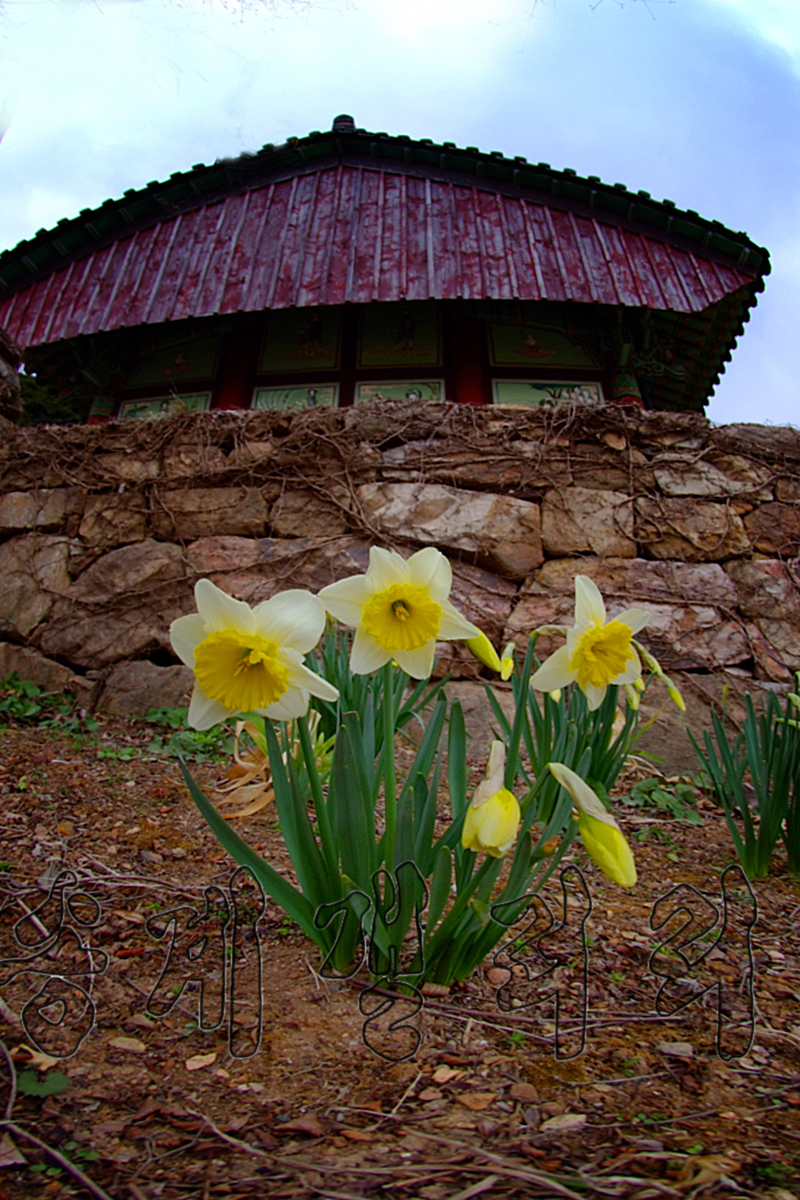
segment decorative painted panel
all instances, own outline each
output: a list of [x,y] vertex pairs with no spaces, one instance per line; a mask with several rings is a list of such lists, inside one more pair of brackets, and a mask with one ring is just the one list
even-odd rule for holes
[[257,409],[284,410],[300,410],[315,407],[336,407],[338,403],[338,384],[313,384],[287,387],[268,387],[255,389],[252,401],[252,408]]
[[152,398],[123,401],[121,405],[119,415],[121,419],[136,418],[154,418],[170,414],[209,410],[211,401],[211,391],[198,393],[182,395],[174,395]]
[[543,407],[554,407],[565,403],[598,404],[603,403],[603,392],[600,382],[583,382],[555,381],[493,380],[493,404],[501,405]]
[[268,326],[259,364],[260,373],[272,373],[337,369],[339,365],[340,344],[341,310],[335,307],[295,308],[277,310],[270,313]]
[[412,381],[396,381],[362,382],[356,384],[354,400],[356,404],[382,400],[386,401],[397,400],[441,401],[445,399],[445,386],[443,380],[414,380]]
[[426,302],[392,303],[366,306],[363,310],[361,336],[359,348],[359,366],[363,368],[377,367],[434,366],[441,364],[441,356],[437,306],[434,301]]

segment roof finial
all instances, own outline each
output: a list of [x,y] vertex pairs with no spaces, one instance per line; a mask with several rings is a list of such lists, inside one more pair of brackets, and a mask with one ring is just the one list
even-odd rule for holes
[[355,132],[355,126],[354,118],[346,114],[340,114],[333,119],[332,130],[336,132]]

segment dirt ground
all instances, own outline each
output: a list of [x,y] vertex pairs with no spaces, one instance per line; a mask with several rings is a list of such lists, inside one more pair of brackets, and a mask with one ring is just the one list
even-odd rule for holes
[[[66,1089],[52,1095],[11,1094],[9,1068],[0,1061],[0,1103],[7,1112],[0,1140],[0,1199],[41,1196],[160,1200],[302,1197],[469,1200],[473,1197],[612,1197],[624,1200],[740,1194],[783,1198],[800,1195],[800,891],[778,851],[770,878],[752,884],[757,910],[750,955],[746,933],[756,914],[746,885],[729,872],[724,940],[686,951],[656,956],[651,909],[673,935],[691,914],[722,910],[721,873],[733,860],[725,819],[708,798],[699,799],[702,825],[683,824],[646,809],[618,808],[636,854],[640,882],[630,895],[604,879],[578,849],[565,862],[581,865],[593,905],[585,925],[588,958],[586,1044],[581,1051],[584,962],[579,920],[588,914],[578,876],[571,876],[565,927],[551,936],[551,968],[540,990],[523,975],[531,946],[519,948],[517,965],[502,958],[445,995],[428,995],[413,1021],[422,1039],[412,1058],[416,1034],[391,1022],[410,1013],[408,1000],[365,1027],[381,998],[364,994],[365,982],[321,979],[319,954],[268,900],[262,916],[253,895],[231,880],[233,868],[189,800],[174,760],[149,752],[152,726],[109,719],[76,739],[42,728],[0,729],[0,976],[3,1038],[21,1078],[41,1084],[63,1072]],[[271,807],[236,824],[241,835],[280,870],[288,868]],[[205,1032],[197,1025],[219,1023],[226,956],[221,931],[234,900],[240,920],[230,1019]],[[203,763],[195,771],[204,786],[218,781],[221,768]],[[754,979],[754,1042],[748,1051],[750,978]],[[562,894],[555,878],[545,892],[558,915]],[[53,880],[70,869],[66,889],[49,898]],[[263,1008],[259,1012],[258,945],[261,949]],[[561,1060],[553,1056],[557,1015]]]

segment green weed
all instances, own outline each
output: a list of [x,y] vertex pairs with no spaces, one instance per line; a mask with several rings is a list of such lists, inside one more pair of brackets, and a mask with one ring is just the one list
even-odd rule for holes
[[632,785],[628,797],[621,797],[623,804],[642,809],[654,809],[665,814],[669,818],[688,824],[702,824],[702,818],[695,808],[698,794],[697,788],[693,782],[682,779],[670,784],[660,776],[643,780]]
[[151,738],[148,749],[151,754],[171,756],[178,750],[185,760],[199,762],[223,762],[233,757],[233,735],[226,725],[218,725],[207,731],[199,731],[189,728],[187,722],[188,709],[183,707],[168,707],[149,710],[144,721],[163,728]]

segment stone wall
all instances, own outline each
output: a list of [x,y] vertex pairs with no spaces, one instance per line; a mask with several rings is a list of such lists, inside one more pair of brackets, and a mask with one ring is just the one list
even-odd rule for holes
[[[754,425],[712,427],[701,415],[649,414],[630,408],[581,408],[539,411],[388,405],[297,414],[221,412],[95,427],[3,428],[0,479],[0,676],[13,669],[49,688],[73,688],[88,706],[109,713],[142,713],[151,707],[185,702],[192,676],[172,656],[167,632],[172,619],[193,609],[193,581],[206,575],[232,594],[253,604],[290,585],[317,590],[335,579],[365,570],[372,542],[408,551],[432,543],[452,557],[455,602],[499,647],[513,636],[521,646],[532,626],[571,619],[576,572],[594,577],[612,610],[638,603],[654,615],[643,637],[670,671],[716,672],[720,667],[767,682],[786,683],[800,666],[800,431]],[[447,644],[440,666],[464,678],[478,671],[463,647]]]

